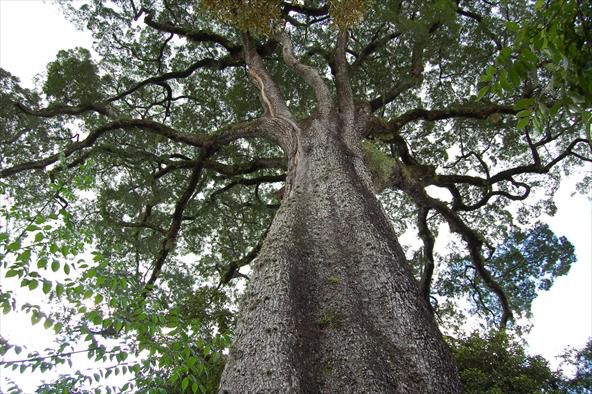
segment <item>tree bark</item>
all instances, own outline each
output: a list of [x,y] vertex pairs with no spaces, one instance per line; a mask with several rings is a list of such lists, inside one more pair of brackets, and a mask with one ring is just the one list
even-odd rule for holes
[[339,131],[344,127],[337,114],[323,119],[313,118],[299,130],[290,160],[287,184],[283,201],[260,252],[252,265],[253,275],[242,300],[235,342],[230,351],[220,388],[221,393],[452,393],[460,391],[457,373],[450,353],[420,292],[391,225],[375,195],[358,146]]

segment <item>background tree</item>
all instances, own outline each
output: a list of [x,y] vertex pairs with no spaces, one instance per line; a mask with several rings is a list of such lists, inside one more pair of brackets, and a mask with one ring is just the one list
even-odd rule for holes
[[524,348],[513,338],[504,332],[494,330],[484,336],[476,332],[464,337],[458,338],[452,341],[452,347],[458,367],[464,391],[468,393],[529,393],[558,392],[562,381],[559,375],[551,371],[546,360],[540,356],[528,356]]
[[[348,390],[391,387],[449,391],[457,389],[450,359],[429,314],[433,311],[445,325],[459,320],[465,295],[490,323],[507,327],[515,316],[528,313],[536,288],[549,288],[554,277],[568,272],[574,249],[535,221],[541,211],[554,212],[550,201],[561,174],[590,160],[589,118],[590,90],[588,86],[590,9],[576,1],[564,1],[563,7],[537,2],[533,8],[526,2],[407,2],[313,1],[301,3],[263,0],[243,2],[216,2],[223,8],[216,14],[208,1],[124,1],[65,4],[73,20],[94,32],[96,59],[83,49],[59,52],[40,91],[23,90],[9,73],[2,71],[2,181],[7,229],[1,236],[5,276],[18,278],[20,285],[49,296],[60,307],[53,311],[31,304],[22,305],[34,323],[42,322],[60,334],[59,348],[4,364],[18,368],[47,369],[70,360],[72,344],[87,341],[89,357],[118,363],[92,374],[76,374],[77,381],[96,382],[124,371],[136,376],[124,389],[214,391],[220,375],[221,354],[234,330],[235,280],[248,264],[254,268],[245,299],[237,343],[226,381],[252,375],[259,388],[292,375],[320,389],[348,383]],[[419,282],[419,291],[373,192],[377,192],[399,233],[416,223],[425,246],[410,262]],[[466,252],[434,256],[435,228],[447,222]],[[304,358],[274,359],[299,333],[309,333],[326,355],[316,356],[313,349],[295,346]],[[0,296],[4,311],[16,309],[17,301],[8,290]],[[523,204],[533,188],[548,192],[544,199]],[[75,258],[89,247],[96,251],[93,260]],[[429,185],[446,189],[449,196],[432,194]],[[4,351],[21,352],[18,344],[4,344]],[[411,335],[423,330],[430,346]],[[360,307],[369,314],[362,325],[357,312]],[[284,278],[294,291],[286,292],[280,286]],[[441,365],[430,369],[417,360]],[[248,355],[241,371],[241,353]],[[434,281],[436,262],[441,269]],[[62,270],[66,278],[51,274]]]
[[563,387],[570,393],[588,393],[592,392],[592,339],[589,339],[585,346],[581,349],[569,349],[563,356],[565,365],[571,368],[575,368],[575,373],[572,378],[566,380]]

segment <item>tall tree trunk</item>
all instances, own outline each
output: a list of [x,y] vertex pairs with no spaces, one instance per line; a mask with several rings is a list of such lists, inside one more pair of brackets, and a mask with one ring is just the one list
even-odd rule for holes
[[220,393],[255,393],[270,392],[303,393],[448,393],[460,391],[457,375],[450,353],[422,297],[390,223],[372,190],[369,176],[357,147],[339,133],[339,120],[312,120],[300,133],[295,154],[290,159],[289,180],[283,201],[259,255],[253,264],[253,274],[242,301],[236,340],[231,350],[221,383]]

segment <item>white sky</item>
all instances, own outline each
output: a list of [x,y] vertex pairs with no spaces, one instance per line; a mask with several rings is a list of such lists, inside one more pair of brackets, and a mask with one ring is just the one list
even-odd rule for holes
[[[566,346],[582,347],[592,333],[592,208],[589,200],[582,196],[570,196],[575,189],[574,182],[568,180],[562,184],[556,199],[559,210],[555,217],[546,219],[556,234],[566,236],[576,247],[578,261],[567,276],[558,279],[551,290],[540,295],[534,303],[533,329],[527,337],[532,353],[544,355],[555,368],[558,364],[554,357],[561,353]],[[79,46],[90,47],[91,38],[88,33],[78,31],[66,22],[54,4],[40,0],[0,0],[0,66],[20,78],[23,86],[33,87],[32,77],[44,70],[47,63],[54,59],[58,50]],[[49,335],[40,325],[31,328],[28,318],[10,315],[0,317],[0,334],[6,338],[28,342],[34,349],[38,345],[41,350],[46,345]],[[42,381],[39,375],[32,376],[20,375],[7,370],[0,370],[0,391],[7,389],[3,380],[5,376],[17,381],[26,392],[32,391]],[[592,171],[592,167],[588,166],[586,171]]]

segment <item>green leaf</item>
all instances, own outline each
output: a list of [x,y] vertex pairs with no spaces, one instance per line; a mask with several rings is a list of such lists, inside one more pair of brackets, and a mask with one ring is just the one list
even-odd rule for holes
[[52,286],[52,283],[49,281],[44,281],[43,283],[42,290],[44,294],[48,294],[51,290]]
[[64,264],[64,265],[63,269],[65,274],[68,275],[70,274],[71,270],[69,264]]
[[41,257],[37,262],[37,268],[42,269],[46,268],[47,266],[47,258],[43,257]]
[[100,304],[103,300],[103,296],[99,294],[97,294],[94,298],[94,303],[96,304]]
[[517,123],[517,127],[518,129],[522,129],[526,127],[528,124],[530,120],[528,117],[523,117],[525,118],[520,118],[518,122]]
[[10,270],[8,270],[5,275],[6,278],[18,276],[20,271],[19,271],[12,269]]
[[51,268],[53,272],[57,272],[59,270],[60,266],[60,265],[59,261],[55,260],[53,260],[51,266]]
[[181,387],[184,392],[187,388],[190,382],[188,377],[184,377],[182,381],[181,386]]
[[64,286],[60,283],[59,282],[56,286],[55,290],[57,297],[61,297],[64,292]]
[[37,243],[41,242],[42,241],[44,237],[43,233],[39,232],[38,231],[35,235],[34,242]]
[[518,100],[513,106],[515,110],[522,110],[531,108],[534,105],[535,101],[533,98],[525,98]]
[[480,100],[489,92],[490,88],[489,86],[485,86],[481,88],[480,89],[477,95],[476,100],[478,101]]
[[46,220],[47,219],[43,216],[41,215],[37,215],[39,216],[36,216],[35,220],[35,224],[43,224]]
[[19,250],[21,246],[19,241],[18,240],[11,243],[6,247],[7,251],[12,252]]
[[36,279],[31,279],[28,284],[29,289],[32,290],[36,289],[38,287],[39,283]]
[[41,315],[37,312],[35,310],[31,317],[31,321],[32,325],[35,325],[40,322],[41,318]]

